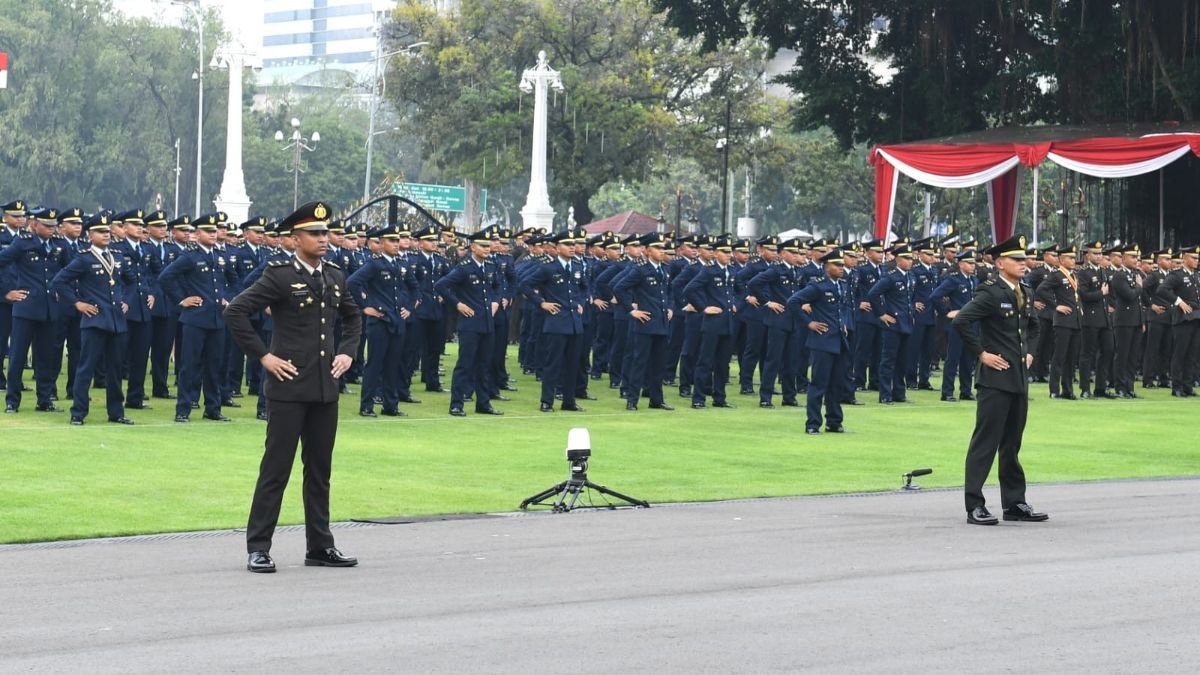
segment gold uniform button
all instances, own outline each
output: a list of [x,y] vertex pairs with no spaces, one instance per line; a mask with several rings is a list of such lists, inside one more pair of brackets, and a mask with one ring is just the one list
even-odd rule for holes
[[325,308],[326,306],[326,305],[323,301],[321,304],[321,308]]
[[321,334],[320,338],[321,340],[325,340],[326,337],[325,334]]
[[326,323],[326,319],[324,318],[322,318],[321,321],[322,324]]
[[323,357],[325,356],[325,351],[323,350],[320,351],[320,356]]

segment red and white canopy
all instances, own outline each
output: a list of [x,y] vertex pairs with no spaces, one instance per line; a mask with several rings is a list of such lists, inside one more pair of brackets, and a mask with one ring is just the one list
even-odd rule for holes
[[1012,235],[1018,207],[1021,167],[1033,168],[1048,160],[1072,171],[1100,178],[1119,178],[1139,175],[1155,171],[1189,153],[1200,157],[1200,129],[1183,131],[1176,125],[1156,125],[1137,128],[1116,128],[1035,127],[1020,129],[1003,129],[938,140],[898,145],[875,146],[870,152],[869,160],[876,172],[874,234],[881,238],[887,236],[894,212],[897,182],[900,174],[926,185],[944,188],[962,188],[987,184],[993,240],[1002,241]]

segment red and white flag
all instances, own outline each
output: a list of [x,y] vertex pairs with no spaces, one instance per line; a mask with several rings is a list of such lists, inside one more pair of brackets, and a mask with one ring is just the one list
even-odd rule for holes
[[8,58],[8,54],[5,52],[0,52],[0,89],[4,89],[7,88]]

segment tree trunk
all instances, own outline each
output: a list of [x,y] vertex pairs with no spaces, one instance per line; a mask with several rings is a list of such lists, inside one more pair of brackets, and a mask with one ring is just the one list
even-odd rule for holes
[[475,182],[471,180],[464,180],[465,196],[464,214],[464,219],[467,230],[471,232],[477,231],[481,226],[482,219],[481,214],[481,191],[479,185]]
[[578,226],[583,226],[593,221],[595,215],[589,205],[590,194],[576,194],[571,197],[571,206],[574,207],[574,218]]

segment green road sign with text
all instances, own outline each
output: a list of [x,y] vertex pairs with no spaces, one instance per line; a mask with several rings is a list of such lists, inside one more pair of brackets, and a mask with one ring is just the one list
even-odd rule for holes
[[[464,212],[466,203],[466,192],[464,187],[411,183],[394,183],[391,193],[408,198],[428,209],[441,211]],[[480,211],[485,213],[487,204],[487,189],[481,190]]]

